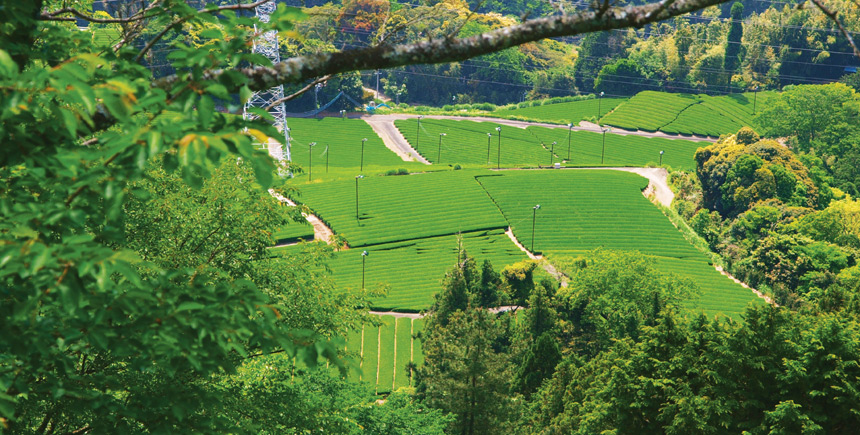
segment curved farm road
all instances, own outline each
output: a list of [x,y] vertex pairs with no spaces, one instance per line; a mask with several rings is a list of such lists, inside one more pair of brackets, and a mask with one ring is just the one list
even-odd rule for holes
[[[316,216],[312,214],[307,214],[303,213],[303,215],[306,219],[314,228],[314,239],[324,241],[330,245],[332,242],[332,238],[334,234],[332,230]],[[274,198],[290,206],[297,206],[294,202],[271,189],[268,191]],[[291,244],[276,245],[279,246],[289,246],[297,243],[289,243]],[[349,249],[345,245],[343,249]]]
[[[439,115],[425,115],[425,118],[432,119],[461,120],[481,122],[491,122],[503,125],[524,129],[530,126],[534,126],[561,129],[567,129],[568,126],[546,123],[521,121],[490,117],[461,116]],[[703,136],[689,136],[673,135],[661,132],[635,131],[621,129],[612,127],[610,134],[628,135],[669,139],[675,139],[716,143],[716,139]],[[387,114],[383,115],[361,115],[359,119],[363,119],[370,124],[389,124],[393,126],[394,121],[408,119],[416,118],[420,115],[408,114]],[[577,126],[573,127],[572,131],[587,131],[596,133],[601,131],[601,127],[593,123],[582,121]]]
[[413,148],[395,126],[393,120],[381,119],[383,117],[376,116],[363,118],[365,121],[383,141],[387,148],[395,153],[405,161],[417,161],[429,165],[430,163]]

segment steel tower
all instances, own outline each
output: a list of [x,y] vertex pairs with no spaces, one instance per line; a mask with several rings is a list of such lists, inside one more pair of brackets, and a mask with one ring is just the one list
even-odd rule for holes
[[[281,102],[268,111],[274,118],[274,124],[284,135],[284,147],[272,143],[259,145],[268,149],[269,153],[278,160],[291,160],[290,145],[290,135],[287,126],[285,105]],[[265,109],[284,97],[284,89],[282,84],[264,91],[255,92],[244,107],[244,115],[246,119],[251,116],[247,109],[254,107]],[[280,62],[279,47],[276,31],[270,31],[265,33],[254,42],[252,52],[263,55],[274,63]],[[256,16],[262,23],[269,23],[270,15],[276,9],[276,1],[271,1],[255,7]]]

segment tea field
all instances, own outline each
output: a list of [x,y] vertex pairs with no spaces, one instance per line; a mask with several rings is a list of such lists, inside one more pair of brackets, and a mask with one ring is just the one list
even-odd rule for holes
[[414,338],[423,328],[425,320],[390,316],[380,316],[381,326],[364,326],[361,331],[352,331],[347,337],[346,352],[355,358],[358,370],[351,370],[348,376],[350,380],[364,381],[374,385],[377,393],[386,393],[412,384],[410,374],[407,369],[407,363],[412,362],[419,366],[424,361],[420,340]]
[[[676,169],[694,170],[695,166],[694,156],[696,149],[705,145],[697,142],[678,139],[651,138],[628,135],[606,134],[604,164],[600,163],[603,150],[603,134],[584,131],[573,131],[570,136],[570,160],[568,160],[568,129],[557,129],[541,127],[529,127],[528,131],[553,150],[551,144],[555,140],[553,163],[566,161],[565,165],[584,166],[638,166],[655,165],[660,162],[660,151],[664,151],[662,163]],[[550,165],[549,152],[544,157],[543,165]]]
[[[533,166],[550,166],[556,162],[580,166],[642,166],[659,163],[659,151],[664,150],[664,163],[674,168],[692,169],[696,166],[693,157],[696,149],[702,145],[696,142],[676,139],[650,138],[628,135],[607,134],[604,160],[601,164],[601,154],[603,150],[603,134],[576,130],[570,134],[570,161],[568,161],[568,128],[529,127],[525,129],[502,126],[501,153],[502,167]],[[497,124],[486,122],[425,119],[421,121],[421,134],[416,147],[417,119],[395,121],[395,124],[412,146],[434,164],[439,160],[444,164],[465,164],[495,167],[499,154],[499,143],[496,130]],[[494,134],[489,141],[489,165],[487,160],[488,152],[487,132]],[[442,141],[440,150],[439,133],[446,133]]]
[[600,119],[603,124],[630,130],[662,131],[668,133],[690,135],[703,135],[715,137],[724,134],[732,134],[745,125],[758,130],[754,112],[760,112],[777,93],[766,92],[735,94],[720,96],[677,94],[649,91],[643,91],[620,105],[611,113]]
[[[357,289],[361,287],[362,275],[362,253],[365,249],[369,253],[364,259],[365,288],[371,289],[381,285],[389,285],[388,296],[374,299],[372,303],[375,309],[416,312],[428,308],[433,303],[433,295],[439,291],[444,274],[458,262],[458,256],[462,257],[461,250],[477,260],[479,265],[485,260],[490,260],[496,270],[500,271],[504,266],[527,259],[526,255],[514,245],[501,228],[455,235],[423,238],[369,246],[358,249],[350,249],[336,253],[329,265],[334,272],[332,277],[339,289]],[[409,237],[408,233],[404,233],[404,237]]]
[[[429,161],[435,164],[474,164],[507,167],[527,165],[536,165],[543,161],[547,151],[540,144],[539,140],[525,129],[484,122],[430,119],[421,119],[419,131],[418,119],[396,120],[395,125],[413,148]],[[496,127],[501,127],[501,143],[498,134]],[[442,139],[440,148],[440,136],[446,134]],[[488,141],[488,132],[492,135]]]
[[[368,139],[364,144],[364,168],[392,167],[399,168],[409,164],[387,148],[379,137],[365,121],[358,119],[347,119],[332,117],[318,119],[310,118],[288,118],[288,124],[292,141],[292,162],[302,167],[306,174],[311,163],[315,174],[324,174],[327,160],[330,168],[357,168],[361,167],[362,151],[362,139]],[[317,144],[312,147],[308,146],[313,142]]]
[[608,98],[592,99],[570,102],[547,104],[536,106],[512,109],[503,109],[492,112],[492,116],[510,117],[562,124],[571,123],[576,124],[580,121],[594,117],[599,118],[607,114],[621,103],[627,100],[626,98]]
[[699,102],[698,98],[694,95],[686,94],[674,94],[651,91],[643,91],[621,104],[612,112],[601,118],[600,123],[630,130],[637,130],[656,131],[675,120],[682,111],[690,106]]
[[[530,170],[526,171],[510,171],[478,178],[510,223],[516,237],[524,246],[530,247],[534,241],[535,250],[551,256],[577,256],[598,248],[638,251],[656,257],[665,270],[693,278],[703,291],[701,297],[692,306],[709,314],[724,313],[731,316],[737,316],[748,303],[760,301],[750,291],[722,276],[708,264],[706,257],[691,246],[661,212],[640,193],[648,184],[646,179],[632,173],[598,170],[559,171],[549,170]],[[535,238],[532,242],[533,206],[541,204],[534,220]]]
[[294,192],[288,193],[294,201],[308,205],[334,232],[345,237],[352,248],[369,245],[496,228],[505,228],[507,224],[500,212],[473,178],[473,171],[447,171],[401,176],[369,176],[358,180],[358,220],[356,216],[356,179],[300,185],[300,196]]

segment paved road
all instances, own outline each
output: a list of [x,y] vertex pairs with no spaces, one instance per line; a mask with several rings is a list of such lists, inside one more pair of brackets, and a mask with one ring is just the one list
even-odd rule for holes
[[[567,129],[567,126],[563,125],[535,122],[529,122],[490,117],[485,117],[437,115],[426,115],[425,118],[432,119],[464,120],[469,121],[486,122],[490,122],[524,129],[530,126],[536,126],[550,128]],[[668,139],[696,141],[713,143],[718,139],[701,136],[690,136],[672,135],[661,132],[631,131],[612,127],[610,133],[613,134],[663,138]],[[369,122],[388,123],[393,124],[395,120],[399,120],[416,118],[420,115],[408,114],[392,114],[376,115],[364,114],[359,117]],[[572,131],[579,131],[600,132],[601,128],[599,125],[584,121],[578,125],[573,127]]]
[[369,117],[364,119],[383,141],[387,148],[394,152],[405,161],[418,161],[425,164],[431,163],[423,157],[412,147],[395,126],[393,119],[382,119],[382,117]]

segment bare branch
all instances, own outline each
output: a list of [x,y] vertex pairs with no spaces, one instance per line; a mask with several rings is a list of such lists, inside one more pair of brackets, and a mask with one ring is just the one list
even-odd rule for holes
[[[161,4],[163,0],[154,0],[150,5],[127,18],[110,18],[106,19],[98,18],[83,13],[74,8],[67,7],[56,11],[48,12],[42,12],[39,19],[43,21],[75,21],[79,19],[94,23],[114,24],[127,23],[143,20],[156,16],[158,14],[148,15],[145,14]],[[72,17],[63,17],[59,15],[72,14]]]
[[[664,20],[728,1],[724,0],[677,0],[671,3],[662,2],[636,6],[616,7],[595,11],[584,11],[574,14],[539,18],[466,38],[449,37],[399,45],[383,45],[337,52],[294,57],[269,67],[257,66],[238,70],[249,79],[249,87],[254,90],[265,90],[280,84],[299,83],[316,77],[360,70],[386,69],[405,65],[456,62],[542,39],[583,34],[593,32],[643,26],[650,23]],[[170,88],[177,82],[183,80],[188,76],[171,75],[156,81],[155,86],[166,89]],[[207,79],[215,79],[221,74],[222,70],[212,70],[203,76]]]
[[276,106],[283,103],[290,101],[303,94],[319,83],[326,81],[331,78],[331,75],[327,75],[317,79],[313,81],[309,84],[298,91],[290,95],[284,97],[275,101],[265,108],[266,111],[272,110]]
[[[42,12],[39,19],[43,21],[75,21],[79,19],[92,23],[117,24],[129,23],[144,20],[158,15],[159,14],[145,15],[161,4],[164,0],[154,0],[150,5],[131,16],[126,18],[97,18],[81,12],[74,8],[67,7],[56,11],[48,12]],[[215,13],[226,10],[244,10],[251,9],[273,0],[260,0],[249,4],[226,5],[215,8],[204,8],[197,11],[199,13]],[[70,14],[74,16],[71,17],[64,17],[60,15]]]
[[[144,46],[140,53],[139,52],[134,61],[139,62],[148,51],[167,33],[174,28],[181,25],[191,19],[195,17],[195,13],[175,20],[168,25]],[[258,0],[258,1],[248,4],[227,5],[218,7],[199,10],[198,13],[215,13],[228,10],[252,9],[273,0]]]
[[843,35],[847,40],[853,49],[856,57],[860,58],[860,50],[850,34],[844,26],[843,22],[837,17],[838,12],[833,10],[828,9],[821,0],[811,0],[828,18],[835,22],[839,29]]

